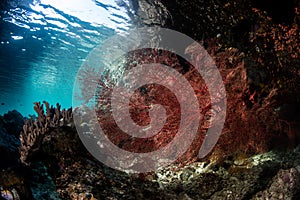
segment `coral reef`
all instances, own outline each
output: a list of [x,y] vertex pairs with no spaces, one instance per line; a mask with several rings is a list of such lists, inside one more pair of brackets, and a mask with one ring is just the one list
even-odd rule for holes
[[6,169],[0,173],[1,196],[15,192],[23,199],[43,199],[48,198],[57,199],[179,199],[254,199],[268,197],[283,197],[287,199],[297,199],[300,193],[298,181],[299,177],[300,155],[300,146],[293,150],[275,151],[255,156],[235,157],[227,157],[221,163],[216,160],[210,160],[203,162],[195,162],[180,168],[177,164],[162,168],[155,172],[144,174],[128,174],[108,168],[91,156],[82,145],[73,127],[56,125],[52,130],[51,140],[45,140],[38,151],[43,152],[43,156],[30,159],[31,165],[25,165],[25,168],[15,166],[14,169]]
[[[129,108],[132,119],[138,124],[144,126],[149,124],[150,120],[149,112],[148,111],[152,104],[162,104],[166,110],[167,119],[165,124],[158,134],[152,137],[146,138],[135,138],[125,133],[118,127],[113,118],[111,111],[111,107],[110,96],[115,84],[111,78],[114,74],[114,72],[109,72],[109,74],[100,84],[102,87],[97,95],[97,112],[99,120],[99,123],[110,140],[123,149],[134,152],[148,152],[156,150],[167,145],[175,135],[178,129],[180,121],[180,106],[178,101],[174,95],[167,88],[154,84],[146,85],[137,91],[135,93],[131,98]],[[203,114],[203,118],[209,118],[208,113],[208,109],[210,106],[210,99],[206,87],[202,78],[197,74],[195,69],[188,63],[182,64],[183,60],[181,60],[175,55],[166,51],[147,49],[149,50],[134,51],[126,57],[127,62],[124,67],[126,70],[131,69],[140,64],[155,63],[159,63],[171,66],[175,69],[183,73],[187,80],[192,81],[191,86],[197,91],[196,95],[199,100],[199,105],[201,105],[201,114]],[[203,120],[196,142],[198,143],[202,141],[207,129],[207,121]],[[190,150],[194,156],[189,156],[188,158],[182,157],[182,161],[186,159],[191,160],[195,158],[195,154],[199,151],[199,145],[192,145]],[[121,107],[117,110],[128,109]],[[191,120],[193,120],[195,116],[190,116]],[[187,127],[183,127],[183,131],[187,129]],[[167,151],[174,151],[172,148]]]
[[[1,194],[3,198],[8,199],[12,198],[15,199],[60,199],[56,191],[56,187],[49,173],[59,170],[55,159],[60,160],[62,155],[57,153],[59,148],[63,148],[67,157],[67,151],[72,143],[71,137],[75,138],[77,143],[74,143],[73,147],[79,150],[80,142],[73,124],[72,109],[64,109],[60,110],[60,106],[58,103],[55,108],[44,101],[43,104],[36,102],[34,104],[34,109],[37,113],[37,117],[32,116],[30,119],[26,119],[24,124],[24,119],[17,111],[10,112],[0,117],[2,123],[9,123],[4,127],[17,127],[9,129],[11,134],[1,131],[0,140],[4,146],[0,148],[2,155],[9,155],[1,157],[1,179],[0,184]],[[24,125],[22,133],[17,129],[20,124]],[[47,166],[39,160],[45,161]],[[19,140],[14,136],[19,135]],[[17,120],[22,118],[23,122]],[[26,165],[22,166],[21,162]],[[46,108],[44,111],[44,104]]]
[[[183,1],[160,1],[167,11],[160,13],[153,13],[149,16],[156,18],[166,13],[172,23],[160,25],[174,29],[188,35],[202,43],[213,58],[221,73],[226,87],[228,106],[225,128],[212,157],[221,157],[234,154],[250,154],[262,152],[281,146],[295,146],[299,141],[300,121],[299,90],[300,86],[299,71],[299,14],[300,5],[295,1],[289,1],[283,5],[282,13],[286,16],[276,16],[272,9],[274,5],[282,4],[278,2],[266,4],[267,1],[259,2],[253,0],[249,2],[241,1],[234,1],[222,2],[213,0],[207,1]],[[152,54],[153,58],[146,58],[140,53],[128,59],[135,60],[139,63],[156,62],[166,64],[175,68],[182,73],[181,68],[187,65],[182,62],[178,63],[178,58],[172,61],[164,56],[157,58],[157,54]],[[139,23],[148,26],[142,16]],[[200,90],[203,88],[200,82],[194,85]],[[143,116],[141,121],[147,122],[147,117]],[[154,1],[144,1],[152,5]],[[136,10],[143,9],[137,5]],[[186,77],[190,81],[194,77]],[[193,149],[197,149],[197,145],[193,145]],[[138,103],[136,107],[143,108]],[[192,154],[186,158],[193,158]],[[146,96],[140,93],[136,95]],[[123,142],[124,137],[120,137]]]
[[[134,9],[128,8],[137,24],[150,26],[157,25],[173,28],[186,34],[201,42],[215,62],[222,76],[227,91],[227,117],[223,131],[217,144],[209,156],[201,160],[197,160],[198,151],[206,131],[210,127],[208,121],[215,116],[210,109],[212,104],[216,104],[221,100],[217,99],[210,101],[208,92],[203,80],[195,71],[192,66],[181,58],[167,51],[151,50],[147,49],[131,52],[127,55],[125,64],[119,69],[124,71],[145,63],[161,63],[170,66],[178,71],[189,81],[198,98],[203,119],[195,139],[190,148],[173,164],[150,173],[140,174],[128,174],[109,168],[98,161],[86,150],[81,142],[74,126],[72,109],[62,109],[58,103],[55,108],[46,102],[33,104],[38,117],[27,119],[23,125],[23,118],[16,110],[0,117],[0,151],[1,155],[0,170],[0,198],[9,199],[13,194],[17,198],[26,199],[179,199],[300,199],[300,147],[298,146],[300,139],[300,111],[299,26],[299,5],[294,3],[295,12],[290,14],[286,21],[282,16],[276,18],[271,11],[253,0],[246,1],[188,0],[160,1],[156,0],[134,1],[130,4]],[[180,106],[171,91],[158,85],[150,84],[138,89],[131,98],[130,107],[131,118],[138,124],[146,126],[150,121],[149,110],[151,103],[159,103],[165,107],[168,117],[165,125],[161,132],[153,137],[140,139],[132,138],[118,129],[111,113],[110,95],[115,84],[114,78],[122,74],[116,71],[107,71],[99,83],[96,99],[98,122],[104,129],[110,140],[119,147],[134,152],[149,152],[165,146],[174,136],[178,128]],[[101,76],[91,69],[82,75],[83,86],[93,84],[88,77]],[[198,51],[191,45],[185,50],[197,61]],[[88,119],[80,125],[91,126],[95,119]],[[83,93],[88,94],[90,87],[82,87]],[[283,145],[296,148],[273,149]],[[84,95],[87,102],[93,97]]]
[[[288,91],[287,88],[280,88],[270,83],[268,91],[262,90],[254,86],[261,84],[255,82],[252,77],[254,77],[253,73],[259,73],[259,71],[249,70],[244,53],[233,47],[223,49],[217,38],[205,40],[204,43],[207,47],[207,50],[214,60],[220,72],[226,87],[227,97],[227,116],[223,132],[215,149],[211,156],[205,159],[213,159],[217,157],[224,159],[224,157],[239,154],[252,154],[265,152],[276,146],[280,140],[283,145],[296,145],[296,133],[286,133],[282,126],[283,110],[283,106],[280,113],[277,108],[281,105],[278,99],[283,92]],[[132,118],[137,124],[145,126],[149,124],[150,120],[148,111],[152,103],[158,103],[164,106],[168,115],[167,120],[163,128],[158,134],[150,138],[135,138],[128,135],[119,129],[112,115],[110,98],[115,84],[112,77],[116,76],[115,71],[108,71],[106,75],[100,80],[96,100],[99,123],[111,141],[118,146],[126,150],[134,152],[149,152],[160,148],[166,145],[174,136],[178,128],[180,117],[180,107],[177,100],[167,88],[153,84],[147,85],[136,91],[130,100],[129,110]],[[173,54],[166,51],[145,49],[129,53],[126,58],[127,62],[124,67],[124,72],[123,76],[126,76],[126,70],[131,69],[140,64],[157,63],[167,65],[175,69],[183,75],[191,84],[199,101],[199,110],[203,117],[198,133],[193,143],[187,152],[177,161],[180,163],[191,162],[197,159],[197,155],[204,138],[205,133],[209,127],[209,122],[212,118],[215,112],[210,109],[212,104],[216,105],[223,100],[217,99],[210,103],[210,98],[205,83],[192,66]],[[185,50],[191,53],[196,63],[201,55],[191,45]],[[82,80],[90,80],[89,76],[94,76],[95,72],[87,72],[82,74]],[[291,119],[295,124],[297,119],[296,117]],[[128,109],[121,107],[117,110]],[[300,116],[296,112],[295,116]]]
[[[58,103],[55,108],[52,106],[50,107],[48,102],[44,101],[42,105],[39,101],[34,103],[34,109],[38,115],[36,119],[30,119],[25,121],[25,125],[23,127],[23,131],[20,135],[21,147],[20,146],[21,161],[27,164],[30,159],[41,147],[44,142],[51,139],[52,135],[54,134],[53,131],[60,127],[71,127],[73,122],[72,113],[72,109],[64,110],[66,109],[60,110],[60,106]],[[46,115],[44,110],[43,105],[45,105],[46,109]]]

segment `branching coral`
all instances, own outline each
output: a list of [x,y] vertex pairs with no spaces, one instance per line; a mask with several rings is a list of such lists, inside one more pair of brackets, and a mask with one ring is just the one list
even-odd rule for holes
[[[36,120],[32,118],[25,121],[25,125],[23,126],[23,130],[20,135],[21,147],[20,146],[21,161],[28,164],[30,162],[30,158],[39,150],[44,141],[51,139],[51,131],[56,128],[68,126],[73,126],[73,122],[72,109],[64,110],[66,109],[60,110],[61,107],[57,102],[56,107],[50,106],[48,102],[44,101],[42,105],[39,101],[34,103],[34,109],[38,115]],[[46,108],[46,114],[44,108],[44,104]]]

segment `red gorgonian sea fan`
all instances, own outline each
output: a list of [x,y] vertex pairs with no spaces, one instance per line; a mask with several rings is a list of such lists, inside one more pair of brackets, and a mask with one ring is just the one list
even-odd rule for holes
[[[216,114],[211,108],[211,99],[205,82],[197,70],[189,63],[175,54],[165,50],[151,49],[140,49],[128,53],[125,62],[120,70],[116,72],[108,70],[100,75],[102,77],[98,81],[95,97],[96,111],[99,125],[110,141],[120,148],[129,152],[142,153],[146,153],[154,151],[167,146],[178,133],[179,126],[183,133],[188,132],[190,127],[181,127],[182,104],[188,105],[190,96],[184,94],[185,88],[180,88],[183,92],[183,101],[179,102],[174,92],[162,85],[154,83],[146,84],[135,90],[133,94],[129,97],[130,101],[128,106],[113,108],[120,112],[125,112],[129,110],[131,120],[139,126],[147,128],[152,119],[158,119],[162,117],[158,115],[154,115],[151,111],[155,105],[161,105],[165,110],[166,117],[161,129],[155,134],[150,136],[146,135],[142,138],[133,136],[120,128],[113,115],[112,95],[117,82],[115,78],[119,76],[126,77],[126,73],[140,65],[155,64],[160,64],[164,67],[173,69],[188,82],[190,88],[192,88],[194,97],[198,103],[196,110],[199,115],[195,116],[195,112],[188,113],[187,126],[196,121],[200,123],[195,135],[193,141],[179,141],[183,144],[188,144],[188,142],[192,142],[188,149],[178,160],[181,163],[187,161],[192,161],[196,159],[207,130],[211,125],[212,116]],[[163,77],[170,85],[174,84],[178,84],[177,80],[165,76],[162,71],[157,71],[154,78],[159,77]],[[88,79],[88,74],[95,75],[94,70],[87,70],[83,75],[82,80]],[[169,153],[175,152],[178,147],[170,145]],[[211,75],[211,80],[215,77]]]
[[[198,72],[190,63],[178,56],[170,52],[164,50],[150,49],[143,49],[130,52],[127,54],[126,61],[122,63],[122,69],[116,72],[109,70],[102,74],[99,80],[95,100],[98,123],[110,141],[120,148],[130,152],[141,153],[151,152],[167,146],[172,140],[178,132],[181,116],[181,105],[172,91],[162,85],[156,84],[147,84],[135,90],[130,97],[129,106],[125,107],[119,107],[115,110],[122,112],[126,109],[129,110],[130,118],[138,125],[145,127],[150,124],[152,118],[159,118],[159,116],[152,116],[150,111],[155,104],[162,105],[166,112],[166,120],[161,128],[156,134],[149,137],[146,134],[144,138],[133,137],[130,133],[121,130],[114,118],[111,98],[116,82],[115,80],[120,76],[126,77],[126,73],[139,65],[157,63],[162,64],[179,72],[188,82],[197,98],[199,105],[200,121],[195,115],[189,115],[188,120],[192,122],[198,119],[200,122],[197,132],[190,146],[182,155],[178,157],[177,162],[183,164],[188,162],[192,162],[198,159],[198,153],[206,135],[208,129],[212,127],[212,120],[218,121],[222,117],[218,114],[223,107],[217,105],[223,102],[222,95],[225,91],[221,91],[220,85],[224,83],[227,94],[227,114],[224,128],[218,141],[211,155],[205,158],[219,159],[231,155],[235,155],[241,153],[254,153],[266,151],[270,148],[270,142],[279,132],[278,121],[272,107],[276,91],[271,92],[262,101],[258,102],[254,93],[249,92],[248,74],[245,65],[243,53],[234,48],[221,49],[216,40],[211,40],[205,41],[208,45],[207,51],[216,63],[222,78],[220,83],[212,73],[208,81],[213,82],[216,90],[220,95],[216,95],[212,98],[209,93],[206,83]],[[186,53],[190,54],[195,63],[199,63],[206,67],[201,58],[201,51],[191,44],[186,50]],[[176,151],[176,147],[172,147],[167,151],[171,152]],[[182,127],[182,129],[188,131],[188,127]],[[96,76],[91,69],[91,76]],[[157,71],[158,76],[163,72]],[[189,141],[180,141],[184,144]],[[206,72],[209,73],[209,66]],[[251,107],[247,106],[251,102]],[[175,80],[170,79],[171,82]]]

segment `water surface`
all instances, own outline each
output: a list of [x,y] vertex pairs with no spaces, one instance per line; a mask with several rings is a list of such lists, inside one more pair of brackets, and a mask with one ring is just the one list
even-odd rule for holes
[[72,92],[74,80],[77,72],[85,58],[92,49],[114,34],[128,29],[130,25],[126,10],[113,0],[16,0],[1,3],[0,20],[0,86],[1,90],[0,97],[0,115],[10,110],[16,109],[24,115],[33,114],[33,102],[46,100],[52,104],[59,102],[64,107],[70,107],[72,104]]

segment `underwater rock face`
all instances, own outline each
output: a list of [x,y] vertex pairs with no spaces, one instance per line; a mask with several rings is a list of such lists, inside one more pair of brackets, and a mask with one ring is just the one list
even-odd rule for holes
[[0,116],[0,126],[6,129],[7,133],[16,136],[14,137],[19,137],[19,135],[22,130],[24,123],[24,117],[16,110],[12,110],[14,111],[10,111],[2,116]]
[[29,184],[31,192],[33,199],[43,199],[60,200],[60,199],[56,191],[56,187],[51,177],[48,173],[46,166],[41,162],[37,162],[33,164],[32,169],[29,180]]
[[24,118],[18,111],[14,110],[10,111],[2,116],[0,116],[0,155],[1,153],[0,169],[18,162],[19,158],[19,151],[18,149],[20,145],[19,136],[20,133],[22,129],[24,122]]
[[18,148],[20,144],[20,143],[19,139],[14,136],[15,135],[8,134],[4,128],[0,126],[0,150],[1,158],[0,165],[0,169],[9,166],[18,162],[19,158],[19,153]]
[[130,16],[134,24],[138,26],[159,26],[164,27],[169,26],[172,22],[171,16],[166,7],[158,0],[131,0],[130,3],[130,7],[131,8],[127,7],[128,12],[130,12]]
[[263,191],[258,193],[255,197],[255,199],[261,200],[266,199],[299,199],[300,197],[300,174],[298,170],[294,168],[289,169],[285,170],[280,170],[277,174],[273,179],[271,184],[270,187]]

